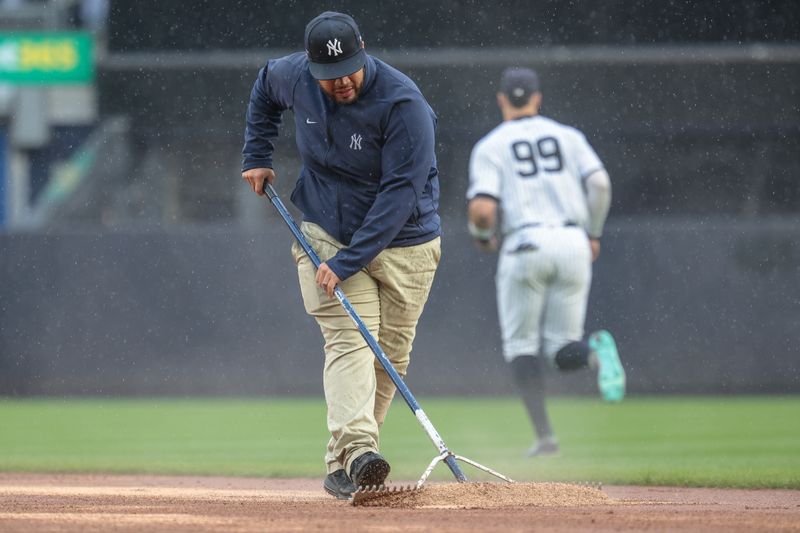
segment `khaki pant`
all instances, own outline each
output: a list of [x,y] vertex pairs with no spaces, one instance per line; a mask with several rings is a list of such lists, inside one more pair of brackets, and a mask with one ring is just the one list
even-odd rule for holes
[[[349,473],[351,462],[368,451],[378,452],[379,430],[384,421],[396,389],[390,378],[382,368],[359,331],[336,297],[329,298],[315,282],[316,268],[296,241],[291,248],[297,265],[300,285],[306,311],[317,320],[325,341],[325,358],[323,382],[328,411],[327,424],[331,435],[325,458],[328,474],[343,468]],[[364,268],[339,285],[400,376],[405,376],[417,324],[428,296],[440,258],[440,238],[415,246],[386,248]],[[331,258],[343,246],[316,224],[303,222],[300,229],[323,262]]]

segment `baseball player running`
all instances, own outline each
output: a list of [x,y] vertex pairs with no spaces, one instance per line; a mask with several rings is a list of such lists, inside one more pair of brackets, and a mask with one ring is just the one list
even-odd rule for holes
[[[597,370],[598,389],[606,401],[620,401],[625,394],[625,376],[613,337],[606,331],[593,332],[586,341],[582,340],[587,303],[591,281],[591,263],[599,256],[601,235],[610,205],[611,189],[609,177],[598,157],[581,132],[538,114],[542,98],[537,74],[528,68],[510,68],[503,72],[497,99],[504,121],[476,144],[471,154],[468,199],[469,231],[481,248],[488,251],[500,248],[496,279],[497,299],[504,353],[535,430],[538,439],[527,453],[530,457],[557,454],[559,447],[546,411],[544,388],[544,364],[553,364],[560,372],[587,367]],[[498,214],[501,221],[498,235]]]

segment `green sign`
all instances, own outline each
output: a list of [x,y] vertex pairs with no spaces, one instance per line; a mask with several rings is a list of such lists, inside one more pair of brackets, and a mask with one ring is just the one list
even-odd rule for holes
[[22,32],[4,33],[0,32],[0,82],[7,82],[19,84],[91,83],[94,76],[93,53],[93,41],[90,34],[81,32]]

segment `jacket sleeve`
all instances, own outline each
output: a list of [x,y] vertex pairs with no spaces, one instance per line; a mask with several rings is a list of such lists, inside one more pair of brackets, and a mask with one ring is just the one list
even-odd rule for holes
[[340,250],[327,264],[342,281],[365,266],[390,244],[410,218],[423,191],[433,166],[435,138],[433,113],[423,100],[407,100],[397,104],[390,113],[384,135],[384,145],[382,151],[382,175],[376,197],[361,226],[354,234],[349,246]]
[[286,107],[279,102],[272,93],[268,76],[268,71],[270,64],[260,70],[251,93],[246,115],[246,125],[244,137],[242,172],[253,168],[272,168],[272,156],[274,149],[273,140],[278,136],[278,129],[282,121],[281,116]]

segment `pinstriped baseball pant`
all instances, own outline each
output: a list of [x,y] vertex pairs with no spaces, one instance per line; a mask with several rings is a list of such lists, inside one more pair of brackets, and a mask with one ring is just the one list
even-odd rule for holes
[[[378,452],[379,430],[384,421],[396,389],[347,313],[335,297],[329,298],[315,282],[316,268],[296,241],[291,248],[296,264],[305,310],[316,319],[324,338],[325,360],[323,374],[323,382],[327,406],[327,423],[331,436],[327,446],[325,460],[328,474],[343,468],[349,473],[351,462],[367,451]],[[417,324],[428,296],[440,258],[440,237],[419,245],[385,249],[362,270],[342,282],[340,286],[358,314],[401,376],[405,376]],[[302,222],[301,230],[322,261],[330,259],[343,245],[314,223]]]
[[509,361],[520,355],[543,355],[550,361],[559,349],[568,343],[582,339],[591,279],[591,249],[585,232],[579,227],[543,227],[522,229],[506,239],[500,254],[496,278],[498,311],[502,333],[504,358]]

